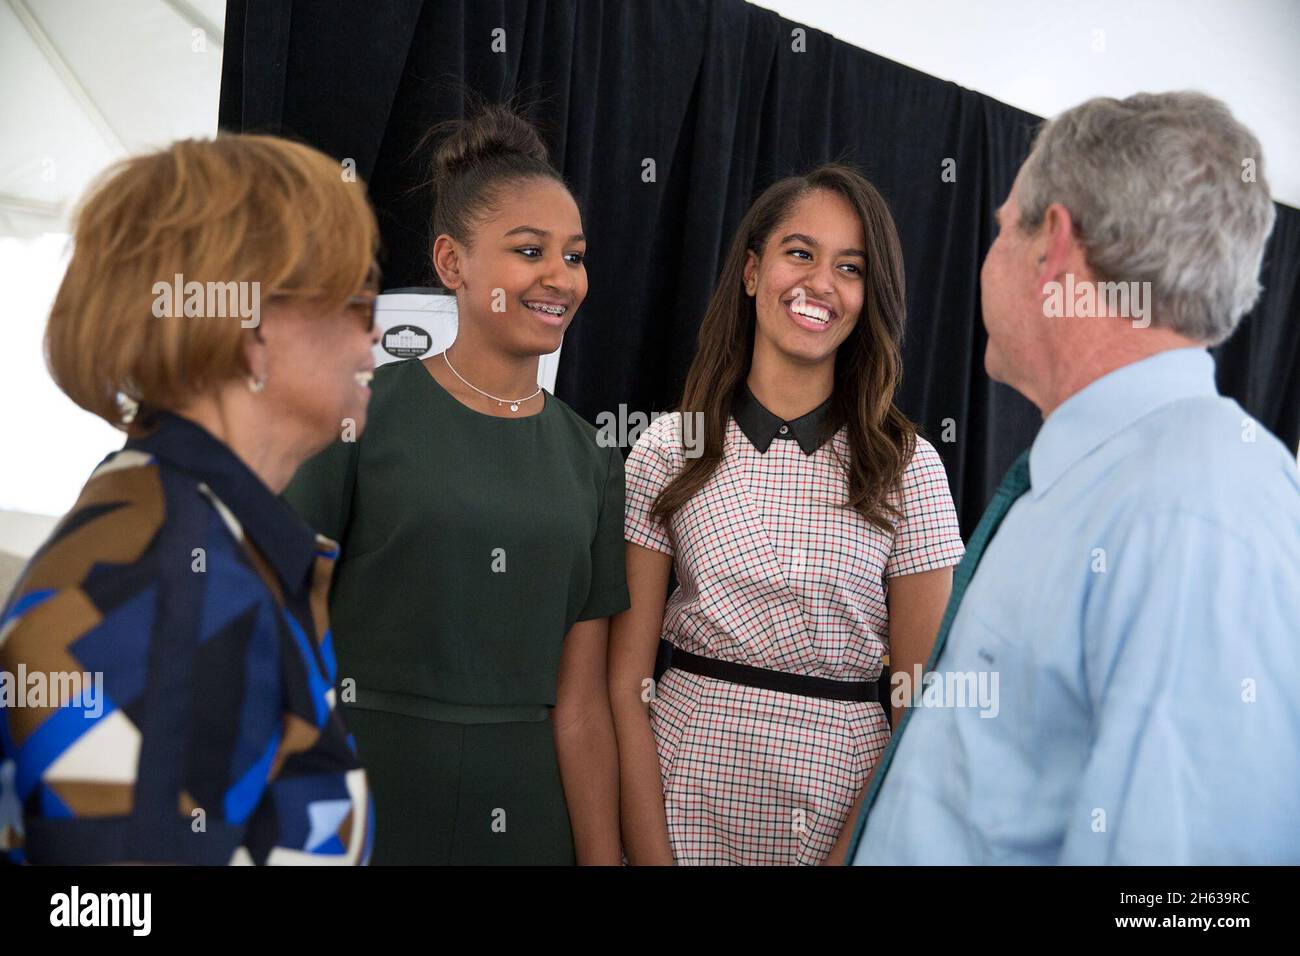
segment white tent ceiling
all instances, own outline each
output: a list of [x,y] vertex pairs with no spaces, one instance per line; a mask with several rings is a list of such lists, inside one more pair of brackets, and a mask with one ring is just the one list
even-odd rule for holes
[[0,0],[0,130],[0,235],[26,237],[48,232],[66,232],[68,213],[89,182],[109,161],[183,137],[211,135],[216,131],[225,0]]

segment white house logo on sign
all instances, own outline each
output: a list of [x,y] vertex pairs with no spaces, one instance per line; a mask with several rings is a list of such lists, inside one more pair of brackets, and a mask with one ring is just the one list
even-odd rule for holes
[[147,892],[125,893],[81,893],[77,885],[73,885],[69,893],[56,893],[51,898],[50,925],[56,927],[131,927],[134,936],[148,936],[151,930],[151,894]]
[[[382,331],[371,353],[377,367],[434,355],[450,346],[456,340],[458,325],[457,301],[455,296],[431,290],[404,289],[385,292],[378,297],[375,320]],[[538,384],[553,393],[561,348],[555,352],[542,356],[538,368]]]
[[437,293],[432,290],[383,292],[377,300],[376,321],[381,333],[372,351],[376,366],[423,358],[441,351],[455,341],[457,328],[457,304],[454,296]]
[[423,356],[430,348],[432,336],[424,329],[413,325],[405,324],[392,327],[385,331],[382,344],[385,351],[394,357],[403,359]]

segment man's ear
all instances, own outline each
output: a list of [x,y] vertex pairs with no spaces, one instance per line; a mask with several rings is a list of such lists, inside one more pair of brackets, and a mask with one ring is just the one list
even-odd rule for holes
[[1072,216],[1067,208],[1058,203],[1051,203],[1046,210],[1034,246],[1037,252],[1038,276],[1041,283],[1057,280],[1074,266],[1077,242]]
[[446,234],[441,234],[435,240],[432,253],[432,259],[435,270],[443,287],[450,292],[462,287],[464,280],[462,273],[461,257],[456,241]]

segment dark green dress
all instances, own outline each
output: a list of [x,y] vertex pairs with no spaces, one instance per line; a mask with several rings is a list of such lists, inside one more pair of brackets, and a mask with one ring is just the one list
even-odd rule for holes
[[311,525],[342,544],[329,606],[338,660],[338,691],[377,805],[374,864],[573,863],[573,842],[550,728],[563,638],[576,621],[608,616],[629,607],[623,556],[624,476],[619,449],[598,446],[595,429],[549,393],[540,413],[512,420],[474,412],[448,393],[417,359],[377,369],[365,432],[357,441],[334,444],[302,467],[284,495]]

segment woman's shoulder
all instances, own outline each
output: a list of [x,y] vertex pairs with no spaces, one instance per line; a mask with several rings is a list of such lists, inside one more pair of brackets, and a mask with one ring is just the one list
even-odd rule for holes
[[896,503],[901,496],[901,504],[906,514],[919,510],[938,510],[946,514],[953,511],[950,483],[945,465],[936,447],[921,435],[917,433],[913,452],[903,472],[899,489],[894,492]]
[[374,382],[383,382],[388,385],[399,380],[418,365],[422,365],[422,360],[418,358],[407,358],[376,365],[374,372]]
[[12,596],[14,604],[35,592],[52,593],[76,589],[92,595],[110,595],[148,580],[150,587],[202,591],[225,564],[241,563],[237,555],[243,535],[236,518],[203,480],[162,457],[128,446],[107,456],[89,476],[72,508],[64,515],[27,565]]
[[685,447],[685,438],[683,432],[683,413],[679,411],[672,411],[661,414],[648,424],[641,432],[635,443],[636,447],[657,450],[670,456],[681,455]]
[[607,440],[605,430],[599,429],[581,416],[569,405],[549,391],[546,391],[546,407],[542,414],[549,414],[552,427],[568,440],[582,453],[590,455],[593,461],[605,463],[611,454],[618,455],[618,444]]
[[[92,471],[72,508],[58,524],[42,552],[68,535],[76,533],[90,543],[109,545],[118,534],[139,544],[153,540],[167,515],[177,505],[171,500],[184,496],[183,492],[197,489],[198,482],[152,453],[128,446],[110,454]],[[85,533],[89,529],[113,532],[106,536]]]
[[[0,633],[16,634],[31,628],[41,642],[59,641],[66,647],[93,631],[99,640],[137,647],[142,634],[152,633],[167,609],[192,609],[167,620],[170,640],[206,639],[236,624],[222,609],[247,610],[257,604],[282,605],[282,588],[268,562],[252,550],[239,519],[204,480],[161,456],[129,446],[108,456],[90,475],[74,505],[28,562],[0,616]],[[276,616],[240,616],[240,628],[261,629]],[[334,543],[317,536],[318,549]]]
[[915,446],[908,464],[909,469],[927,470],[936,467],[943,468],[943,463],[941,457],[933,444],[918,432],[915,437]]
[[385,362],[375,367],[371,385],[371,393],[366,412],[366,425],[358,443],[363,443],[368,432],[371,443],[380,435],[405,437],[407,430],[414,421],[428,421],[431,416],[440,417],[445,414],[448,405],[438,400],[438,385],[421,358],[415,357]]
[[[946,470],[941,456],[933,444],[918,432],[915,436],[914,447],[903,469],[902,480],[904,484],[933,477],[935,473],[946,476]],[[847,455],[849,448],[849,441],[846,428],[842,425],[834,437],[834,443],[841,456]]]
[[409,358],[376,365],[371,385],[371,405],[383,401],[389,396],[396,393],[403,393],[408,389],[414,388],[419,380],[415,373],[428,374],[420,358]]
[[86,599],[70,595],[114,592],[114,580],[136,580],[141,564],[151,559],[165,519],[175,510],[176,482],[164,479],[165,462],[138,449],[127,448],[110,454],[90,475],[73,507],[67,512],[24,568],[5,610],[6,627],[16,626],[17,619],[57,597],[56,607],[45,612],[54,615],[58,605],[70,603],[84,608]]

